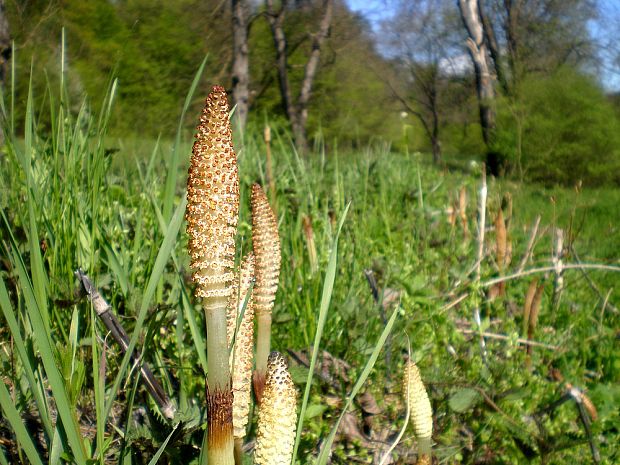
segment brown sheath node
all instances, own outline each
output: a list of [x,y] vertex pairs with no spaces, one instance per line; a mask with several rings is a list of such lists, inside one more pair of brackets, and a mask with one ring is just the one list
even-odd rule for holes
[[233,395],[231,390],[224,390],[217,388],[212,390],[207,386],[206,390],[207,404],[208,436],[208,446],[217,448],[225,446],[232,436],[233,424],[232,420],[233,416],[232,405],[233,407]]
[[266,380],[266,374],[254,370],[253,377],[253,387],[257,405],[260,405],[262,398]]

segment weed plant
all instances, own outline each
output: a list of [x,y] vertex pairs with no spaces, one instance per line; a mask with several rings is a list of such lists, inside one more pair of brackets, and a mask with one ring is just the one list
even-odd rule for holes
[[[507,280],[505,294],[490,300],[488,281],[499,276],[493,248],[493,221],[488,221],[480,281],[474,280],[479,172],[446,172],[429,165],[421,154],[392,153],[389,146],[371,146],[357,153],[340,153],[336,143],[323,144],[305,158],[295,153],[286,129],[271,127],[278,224],[282,245],[282,271],[273,316],[272,348],[304,355],[313,370],[302,364],[292,367],[294,381],[303,393],[296,456],[299,463],[328,463],[359,461],[370,464],[398,433],[406,415],[399,388],[409,339],[434,410],[433,451],[441,463],[519,463],[535,459],[543,463],[592,462],[591,442],[605,464],[620,461],[620,354],[618,345],[617,270],[620,245],[620,192],[603,189],[567,190],[489,181],[488,218],[494,218],[506,193],[513,195],[508,231],[512,246],[512,264],[502,273],[511,274],[523,256],[536,215],[541,215],[540,228],[524,270],[551,266],[554,228],[565,230],[564,264],[583,262],[609,265],[609,270],[565,269],[563,294],[553,306],[553,272],[536,274],[545,287],[534,341],[546,345],[524,351],[521,310],[531,275]],[[124,463],[199,463],[204,431],[204,374],[206,367],[203,315],[192,304],[182,219],[185,206],[183,189],[190,150],[188,131],[181,125],[174,141],[140,141],[139,147],[105,137],[117,85],[112,81],[101,115],[92,115],[87,101],[73,113],[64,91],[51,89],[44,107],[34,109],[32,92],[26,103],[24,134],[13,134],[12,105],[3,106],[5,143],[0,159],[0,407],[0,463]],[[139,371],[107,335],[88,300],[77,294],[74,272],[79,266],[92,278],[131,337],[128,355],[136,348],[179,409],[174,422],[167,422],[139,384]],[[253,182],[267,186],[262,128],[235,136],[239,162],[241,199],[238,250],[250,251],[249,197]],[[575,402],[558,403],[572,387],[585,394],[598,411],[587,433]],[[450,211],[462,186],[468,196],[466,219],[469,235],[458,222],[450,224]],[[408,432],[393,453],[404,463],[414,463],[416,441]],[[378,409],[372,426],[362,423],[363,406],[356,398],[363,392],[375,397]],[[313,265],[304,223],[311,225],[318,266]],[[370,269],[379,287],[376,300],[366,278]],[[481,333],[503,336],[486,338],[484,350],[478,345]],[[199,71],[185,103],[187,109],[200,75]],[[325,360],[344,362],[340,372]],[[476,307],[482,315],[479,324],[471,318]],[[348,428],[335,429],[346,415]]]

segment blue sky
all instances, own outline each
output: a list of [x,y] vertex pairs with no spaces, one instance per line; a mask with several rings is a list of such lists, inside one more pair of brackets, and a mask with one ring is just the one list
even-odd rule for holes
[[361,13],[369,19],[371,23],[376,23],[390,16],[392,11],[389,5],[390,2],[383,0],[345,0],[348,5],[353,11]]
[[[620,0],[597,0],[600,16],[589,25],[591,35],[604,46],[600,48],[599,53],[602,63],[600,80],[608,90],[620,91],[620,63],[615,63],[614,58],[620,51],[620,5]],[[391,5],[395,2],[388,0],[344,0],[353,11],[363,14],[375,28],[381,20],[389,18],[393,11]]]

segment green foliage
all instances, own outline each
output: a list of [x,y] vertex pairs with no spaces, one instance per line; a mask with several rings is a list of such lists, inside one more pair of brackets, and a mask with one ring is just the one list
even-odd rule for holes
[[[16,43],[16,76],[26,76],[32,63],[34,68],[33,83],[36,97],[35,108],[43,108],[48,91],[58,98],[61,76],[57,63],[60,63],[62,28],[66,29],[64,77],[68,84],[65,90],[69,97],[68,102],[80,105],[86,93],[89,97],[88,111],[97,114],[101,111],[109,82],[114,78],[118,79],[117,112],[110,123],[113,134],[148,134],[156,137],[159,133],[173,136],[182,103],[198,65],[208,53],[213,51],[205,73],[211,82],[223,78],[216,78],[227,65],[226,54],[219,51],[225,47],[228,36],[228,19],[223,9],[214,9],[210,2],[195,0],[162,1],[134,0],[111,2],[104,0],[34,2],[23,5],[8,4],[8,13],[11,31]],[[28,93],[28,82],[18,79],[15,88],[17,101],[25,100]],[[17,105],[16,120],[20,129],[23,118],[23,105]],[[49,112],[40,112],[40,122],[44,127],[48,125]],[[192,113],[198,112],[202,103],[200,98],[192,102]],[[202,83],[201,94],[207,94],[206,84]]]
[[551,184],[573,185],[579,181],[589,185],[620,182],[620,122],[601,90],[590,77],[567,68],[563,68],[550,77],[531,76],[522,83],[517,98],[503,100],[500,104],[497,137],[497,146],[500,152],[505,155],[512,170],[530,180]]
[[[16,45],[16,75],[25,76],[33,64],[34,108],[43,108],[49,92],[58,100],[61,79],[68,83],[66,103],[81,104],[84,94],[89,95],[87,111],[96,115],[101,111],[106,90],[113,77],[118,80],[116,110],[110,122],[110,133],[125,136],[173,137],[183,100],[198,65],[205,56],[209,56],[202,81],[198,88],[200,96],[208,93],[207,82],[231,86],[229,72],[232,49],[230,5],[214,0],[179,0],[173,1],[127,0],[112,2],[106,0],[54,2],[29,2],[24,5],[8,4],[8,15]],[[309,110],[308,132],[312,138],[332,141],[336,138],[345,145],[364,144],[371,140],[390,140],[400,135],[400,124],[395,103],[391,101],[381,74],[387,65],[372,43],[369,24],[342,5],[335,7],[333,31],[325,44]],[[265,119],[286,121],[281,101],[276,70],[274,66],[275,52],[270,29],[266,19],[260,15],[252,21],[249,38],[251,101],[250,125],[262,128]],[[298,95],[311,45],[310,34],[317,26],[320,8],[291,8],[285,24],[290,56],[289,70],[293,96]],[[28,82],[18,79],[15,86],[17,130],[22,129],[24,101],[28,93]],[[65,64],[63,77],[56,65],[61,57],[61,31],[65,27]],[[42,128],[49,128],[48,112],[41,112],[38,116]],[[191,100],[191,115],[199,112],[202,98]]]

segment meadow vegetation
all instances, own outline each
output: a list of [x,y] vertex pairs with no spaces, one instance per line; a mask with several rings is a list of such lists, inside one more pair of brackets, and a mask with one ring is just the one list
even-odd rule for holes
[[[326,463],[331,449],[331,463],[378,463],[403,426],[402,375],[409,348],[425,382],[433,410],[433,453],[440,463],[588,463],[618,463],[619,453],[620,362],[617,301],[620,193],[612,187],[548,187],[487,178],[484,241],[480,247],[481,164],[455,162],[450,170],[430,164],[427,157],[378,142],[353,151],[318,143],[314,154],[297,155],[286,129],[270,120],[274,193],[268,187],[263,132],[250,128],[234,137],[239,167],[241,200],[237,250],[251,249],[250,194],[252,183],[264,185],[277,216],[283,262],[272,322],[272,347],[290,357],[293,380],[302,393],[311,381],[295,458],[301,463]],[[0,463],[200,463],[205,419],[205,348],[203,315],[194,302],[182,222],[190,144],[182,118],[176,140],[115,138],[107,134],[116,86],[114,81],[96,114],[85,104],[74,107],[63,87],[38,108],[31,90],[19,122],[6,105],[6,141],[0,157],[0,374]],[[91,278],[131,338],[127,355],[109,338],[74,274],[79,267]],[[148,364],[179,412],[168,421],[143,388],[130,354],[134,348]],[[401,463],[415,463],[417,443],[409,428],[392,454]],[[319,356],[315,372],[307,370],[314,350]],[[199,78],[195,77],[184,111],[190,106]],[[255,418],[250,422],[248,438],[255,437]],[[537,292],[533,302],[526,303],[529,288]],[[23,124],[23,137],[11,130]]]

